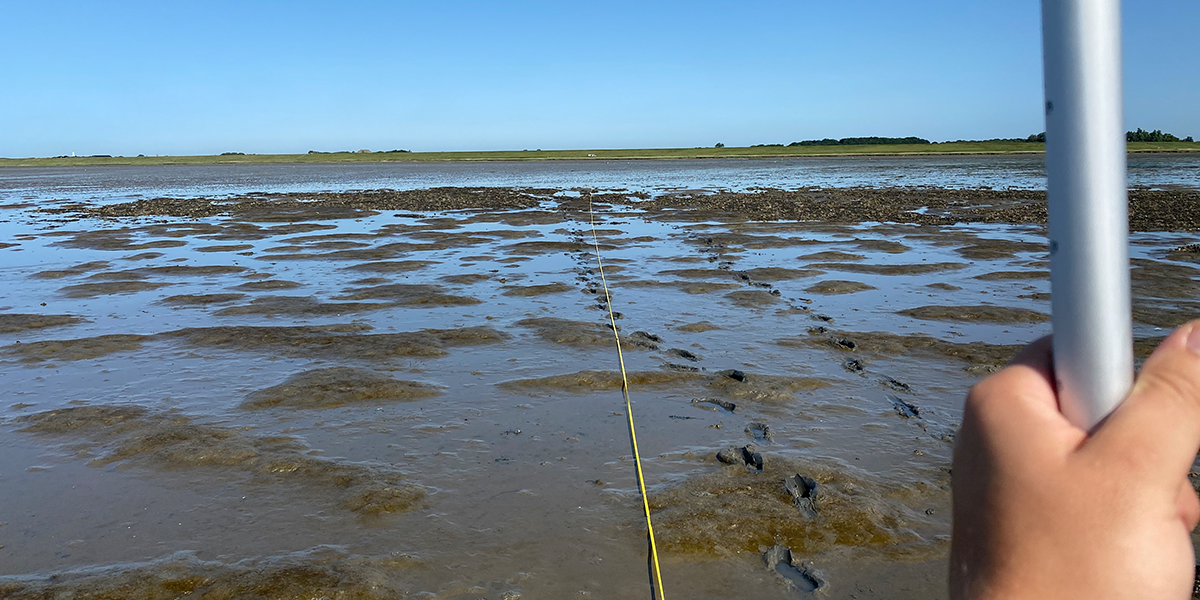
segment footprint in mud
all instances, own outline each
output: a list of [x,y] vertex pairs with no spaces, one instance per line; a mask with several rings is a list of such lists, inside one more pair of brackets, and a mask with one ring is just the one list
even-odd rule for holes
[[794,504],[803,516],[816,519],[818,510],[817,506],[818,498],[818,484],[814,479],[800,474],[791,476],[784,479],[784,489],[792,498]]
[[748,445],[739,448],[732,446],[720,451],[716,454],[716,458],[722,463],[732,465],[744,465],[749,471],[762,473],[764,465],[764,460],[761,454],[756,451],[756,447],[752,445]]
[[801,593],[811,593],[821,591],[827,584],[821,574],[814,569],[810,563],[797,560],[786,546],[776,545],[767,550],[763,557],[768,569],[773,571],[779,576],[785,587],[791,591]]
[[734,412],[736,408],[736,404],[732,402],[704,397],[699,398],[693,398],[691,401],[692,405],[708,410],[715,411],[724,410],[730,412]]
[[902,399],[897,396],[889,394],[887,398],[892,404],[898,415],[904,418],[920,418],[920,411],[919,407]]
[[760,422],[752,422],[745,427],[745,432],[753,438],[757,443],[766,444],[770,444],[772,440],[772,435],[771,428],[767,424]]
[[910,385],[890,377],[884,377],[883,384],[894,390],[902,392],[912,393],[912,389]]
[[673,348],[666,351],[666,354],[693,362],[697,362],[701,360],[700,356],[694,353],[683,349]]

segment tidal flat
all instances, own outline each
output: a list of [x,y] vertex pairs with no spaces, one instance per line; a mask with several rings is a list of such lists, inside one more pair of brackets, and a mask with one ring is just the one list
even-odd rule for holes
[[[742,191],[586,189],[544,186],[282,193],[12,202],[0,207],[0,383],[0,598],[280,598],[649,598],[646,540],[615,344],[620,339],[668,596],[692,598],[943,598],[950,529],[950,459],[965,391],[1050,329],[1044,194],[1035,190],[936,188],[774,188]],[[1200,191],[1145,188],[1131,192],[1135,338],[1140,359],[1173,327],[1200,313]]]

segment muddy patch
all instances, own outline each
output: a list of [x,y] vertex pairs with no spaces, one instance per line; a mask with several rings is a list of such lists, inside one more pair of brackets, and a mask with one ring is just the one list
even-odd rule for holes
[[12,344],[0,348],[0,354],[15,357],[24,362],[65,361],[89,360],[103,357],[113,353],[133,351],[141,348],[143,343],[149,340],[148,336],[125,334],[112,334],[100,336],[67,340],[52,340]]
[[865,255],[849,253],[838,251],[824,251],[813,253],[800,256],[799,259],[802,260],[817,262],[826,261],[856,261],[865,260]]
[[975,276],[974,279],[988,281],[1022,280],[1031,279],[1039,279],[1048,280],[1051,274],[1047,271],[996,271]]
[[724,295],[733,305],[745,308],[759,308],[775,304],[780,302],[780,297],[770,292],[762,290],[739,290]]
[[274,408],[305,409],[326,409],[355,404],[375,404],[413,401],[438,395],[442,392],[438,387],[422,383],[396,379],[370,370],[347,367],[332,367],[302,372],[292,376],[282,383],[250,394],[242,404],[242,408],[256,410]]
[[573,286],[563,283],[553,283],[551,284],[524,286],[511,286],[504,288],[503,295],[517,297],[528,297],[569,292],[576,290]]
[[0,334],[21,332],[52,327],[59,327],[76,324],[85,321],[81,317],[70,315],[48,315],[13,313],[0,313]]
[[926,306],[896,311],[900,315],[922,320],[977,322],[1000,324],[1012,324],[1049,322],[1050,315],[1034,310],[1019,308],[988,305],[976,305],[974,306]]
[[428,266],[439,264],[437,261],[415,260],[407,260],[403,261],[380,261],[363,263],[346,267],[345,270],[361,271],[379,273],[390,273],[409,272],[422,269]]
[[[917,483],[895,491],[891,486],[859,478],[843,471],[780,458],[765,455],[761,473],[735,466],[693,478],[680,485],[651,495],[650,501],[660,545],[669,551],[690,554],[726,556],[739,552],[760,552],[760,548],[781,544],[802,557],[839,547],[895,558],[925,556],[945,549],[945,525],[925,511],[932,504],[940,508],[949,504],[948,481],[939,486]],[[799,475],[820,490],[814,519],[798,506],[786,483]]]
[[251,244],[231,244],[227,245],[217,245],[198,247],[194,251],[207,253],[224,252],[239,252],[251,250],[255,247]]
[[115,281],[92,283],[86,283],[67,286],[59,289],[59,293],[68,298],[92,298],[109,295],[128,294],[159,289],[174,284],[162,282],[152,282],[136,280]]
[[371,287],[347,289],[341,296],[334,297],[338,300],[385,300],[392,304],[409,307],[464,306],[480,304],[480,300],[472,297],[447,294],[441,286],[426,284],[386,284]]
[[892,276],[925,274],[929,273],[961,270],[969,265],[963,263],[943,262],[941,263],[890,264],[838,263],[817,263],[808,266],[816,268],[838,271]]
[[[552,317],[523,319],[514,324],[519,327],[533,329],[536,336],[547,342],[583,348],[594,347],[615,347],[615,339],[612,329],[606,325],[598,323],[571,320]],[[622,349],[638,349],[653,350],[658,349],[661,339],[655,335],[640,331],[621,336]]]
[[371,311],[389,308],[391,304],[352,302],[323,302],[311,296],[264,296],[252,300],[249,304],[224,308],[212,314],[219,316],[260,315],[279,316],[277,315],[340,315]]
[[721,327],[708,321],[698,321],[700,322],[689,323],[675,327],[675,330],[683,332],[694,333],[701,333],[714,330],[721,330]]
[[303,284],[297,282],[284,280],[266,280],[262,281],[257,281],[249,282],[232,287],[231,289],[246,291],[266,291],[292,289],[302,287]]
[[171,412],[153,412],[140,406],[83,406],[44,412],[16,418],[23,425],[22,432],[68,438],[73,443],[82,443],[94,457],[88,464],[99,467],[120,463],[157,470],[207,469],[251,475],[255,483],[294,483],[338,491],[340,508],[365,514],[398,513],[417,508],[426,494],[422,487],[403,482],[404,474],[386,467],[342,462],[315,457],[305,453],[308,449],[293,438],[250,435],[235,428],[197,423],[187,416]]
[[836,295],[849,294],[876,289],[874,286],[856,281],[838,280],[826,280],[805,288],[805,292],[824,295]]
[[[589,393],[595,391],[621,389],[623,384],[622,376],[619,371],[606,371],[586,370],[574,373],[537,378],[512,380],[499,383],[499,387],[513,391],[532,392],[542,392],[565,391],[575,393]],[[627,373],[630,388],[664,386],[705,379],[703,375],[691,372],[665,371],[636,371]]]
[[417,559],[400,554],[383,557],[367,557],[350,554],[335,546],[323,546],[280,556],[259,557],[233,562],[202,560],[191,552],[181,552],[150,562],[115,565],[110,567],[95,567],[46,575],[0,577],[0,596],[12,600],[44,600],[50,598],[69,598],[81,600],[131,598],[146,600],[168,600],[178,598],[230,599],[239,598],[268,598],[277,600],[309,598],[336,598],[350,600],[385,600],[410,596],[411,590],[403,581],[403,575],[419,567]]
[[95,271],[100,271],[109,267],[110,263],[106,261],[90,261],[92,262],[81,263],[65,269],[53,270],[46,270],[34,273],[30,277],[37,279],[55,279],[76,276]]
[[164,298],[160,302],[164,304],[187,306],[201,306],[233,302],[243,299],[247,295],[238,293],[217,293],[213,294],[191,295],[177,295]]
[[750,280],[763,281],[775,281],[788,280],[813,277],[824,274],[823,271],[812,269],[796,269],[777,267],[760,267],[737,272],[737,276],[746,275]]
[[785,338],[775,341],[780,345],[786,346],[827,348],[843,352],[851,352],[861,358],[853,359],[856,368],[846,367],[853,372],[860,372],[865,368],[864,361],[869,358],[891,359],[908,356],[914,353],[925,353],[957,359],[969,364],[968,370],[988,372],[1007,364],[1024,345],[1018,344],[994,344],[983,342],[952,342],[929,336],[916,334],[904,335],[881,331],[869,332],[853,332],[829,330],[823,327],[811,328],[807,336],[796,338]]
[[431,358],[445,356],[448,348],[495,344],[510,339],[510,334],[487,327],[465,327],[449,329],[427,329],[409,332],[369,334],[370,326],[352,325],[273,327],[220,327],[192,328],[159,334],[163,338],[180,340],[189,345],[239,351],[268,351],[292,357],[318,357],[361,360],[384,361],[396,358],[419,357]]

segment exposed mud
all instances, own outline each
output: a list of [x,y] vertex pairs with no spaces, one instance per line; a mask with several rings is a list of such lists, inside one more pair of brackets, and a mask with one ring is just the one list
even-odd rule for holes
[[767,291],[761,290],[738,290],[725,295],[724,298],[728,299],[734,305],[745,308],[759,308],[775,304],[781,301],[780,297]]
[[93,298],[101,296],[120,294],[128,294],[158,289],[174,284],[165,282],[152,282],[136,280],[128,280],[126,281],[115,281],[99,283],[86,283],[67,286],[59,289],[59,293],[68,298]]
[[1001,324],[1050,322],[1050,315],[1041,312],[1028,309],[988,305],[977,305],[975,306],[926,306],[898,311],[897,314],[917,319],[926,320],[980,322]]
[[403,261],[383,261],[363,263],[346,267],[347,270],[362,271],[380,273],[390,273],[409,272],[422,269],[431,265],[440,264],[436,261],[418,260],[407,260]]
[[[855,477],[844,469],[834,469],[767,455],[760,473],[738,467],[727,467],[716,472],[692,478],[678,486],[650,495],[660,547],[675,553],[726,556],[739,552],[758,552],[761,548],[783,543],[795,554],[808,557],[837,547],[880,554],[893,558],[914,558],[944,551],[947,540],[934,534],[945,528],[929,506],[946,507],[949,501],[948,475],[939,486],[915,483],[902,490],[891,489],[892,485]],[[799,474],[821,488],[815,519],[798,509],[785,481]]]
[[463,306],[479,304],[482,302],[474,297],[447,294],[440,286],[428,284],[386,284],[371,287],[348,289],[341,295],[333,298],[337,300],[386,300],[391,304],[409,307]]
[[67,361],[89,360],[103,357],[113,353],[133,351],[141,348],[144,342],[150,340],[148,336],[128,334],[112,334],[93,337],[68,340],[53,340],[12,344],[0,348],[0,355],[13,356],[24,362]]
[[445,356],[448,348],[494,344],[510,339],[510,334],[487,327],[465,327],[449,329],[426,329],[412,332],[368,334],[370,327],[359,325],[334,325],[329,326],[255,327],[217,327],[193,328],[158,334],[164,338],[181,340],[189,345],[243,351],[267,351],[295,357],[318,357],[359,360],[383,361],[405,357],[424,357],[429,358]]
[[721,330],[721,327],[707,321],[699,321],[701,322],[689,323],[674,328],[677,331],[692,333],[701,333],[714,330]]
[[[610,327],[597,322],[576,321],[552,317],[523,319],[514,324],[520,327],[533,329],[536,335],[544,341],[582,348],[595,347],[606,347],[610,348],[614,346],[614,336]],[[635,332],[634,334],[621,336],[622,349],[638,349],[653,350],[658,348],[657,337],[643,332]]]
[[808,265],[811,267],[828,270],[883,275],[912,275],[961,270],[969,265],[962,263],[943,262],[941,263],[890,264],[840,263],[819,263]]
[[43,279],[56,279],[66,277],[71,277],[81,275],[89,272],[98,271],[109,268],[110,264],[108,261],[90,261],[92,262],[81,263],[65,269],[40,271],[31,275],[32,278]]
[[974,276],[975,279],[987,281],[1012,280],[1037,279],[1049,279],[1050,275],[1049,271],[997,271]]
[[889,359],[911,355],[915,352],[961,360],[969,365],[993,369],[1007,364],[1023,346],[1022,344],[994,344],[983,342],[953,342],[920,334],[902,335],[884,331],[862,332],[834,331],[821,327],[811,328],[807,336],[796,338],[785,338],[775,341],[779,345],[789,346],[829,348],[843,352],[851,351],[860,356],[859,363],[861,372],[862,360],[868,358]]
[[408,596],[412,591],[403,576],[420,565],[418,559],[402,554],[380,557],[353,556],[340,547],[324,546],[285,555],[255,558],[232,562],[202,560],[193,552],[176,553],[152,562],[126,564],[64,572],[0,578],[0,596],[13,600],[39,600],[54,599],[95,600],[108,599],[171,600],[182,598],[226,599],[265,598],[276,600],[296,600],[318,598],[336,598],[342,600],[387,600]]
[[330,367],[302,372],[292,376],[282,383],[250,394],[241,404],[241,408],[252,409],[286,408],[293,409],[320,409],[335,408],[353,404],[372,404],[413,401],[438,395],[442,392],[438,387],[418,382],[400,380],[370,370],[348,367]]
[[848,253],[837,251],[821,251],[800,256],[799,259],[802,260],[818,262],[825,261],[856,261],[865,260],[865,255]]
[[340,315],[387,309],[391,304],[354,302],[323,302],[313,297],[303,296],[264,296],[253,299],[249,304],[224,308],[215,312],[216,316],[259,315]]
[[749,277],[750,280],[772,282],[776,281],[797,279],[813,277],[824,274],[824,271],[813,269],[795,269],[779,267],[758,267],[736,272],[738,276],[744,275]]
[[[515,391],[535,392],[542,391],[563,391],[575,393],[589,393],[595,391],[621,389],[623,384],[622,376],[619,371],[606,371],[586,370],[574,373],[537,378],[512,380],[499,383],[499,387]],[[692,372],[666,371],[635,371],[627,373],[630,388],[666,386],[705,379],[704,375]]]
[[405,512],[419,506],[425,495],[423,487],[403,482],[403,474],[388,467],[334,461],[307,455],[305,447],[293,438],[250,435],[234,428],[197,423],[188,417],[173,412],[153,412],[138,406],[83,406],[43,412],[17,418],[23,432],[66,437],[73,443],[82,442],[94,456],[89,464],[96,466],[124,463],[152,469],[215,469],[223,473],[235,472],[251,475],[256,483],[295,483],[339,491],[341,508],[365,514]]
[[189,295],[177,295],[164,298],[161,302],[165,304],[182,305],[204,305],[228,303],[240,300],[246,297],[246,294],[234,293],[217,293],[215,294]]
[[257,281],[249,282],[235,286],[232,289],[244,291],[268,291],[301,288],[303,284],[292,281],[268,279],[270,280]]
[[876,289],[874,286],[856,281],[836,280],[826,280],[805,288],[805,292],[824,295],[836,295],[849,294]]
[[85,321],[81,317],[70,315],[53,315],[10,313],[0,313],[0,334],[21,332],[52,327],[59,327],[76,324]]
[[504,289],[503,295],[517,297],[528,297],[569,292],[575,290],[575,287],[564,283],[553,283],[551,284],[524,286],[510,286]]

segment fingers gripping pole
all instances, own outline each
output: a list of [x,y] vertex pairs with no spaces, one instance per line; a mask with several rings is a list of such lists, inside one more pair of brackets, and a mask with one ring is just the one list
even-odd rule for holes
[[1122,402],[1133,383],[1133,370],[1127,211],[1126,154],[1122,108],[1120,0],[1042,0],[1049,219],[1054,361],[1060,408],[1070,422],[1089,430]]

